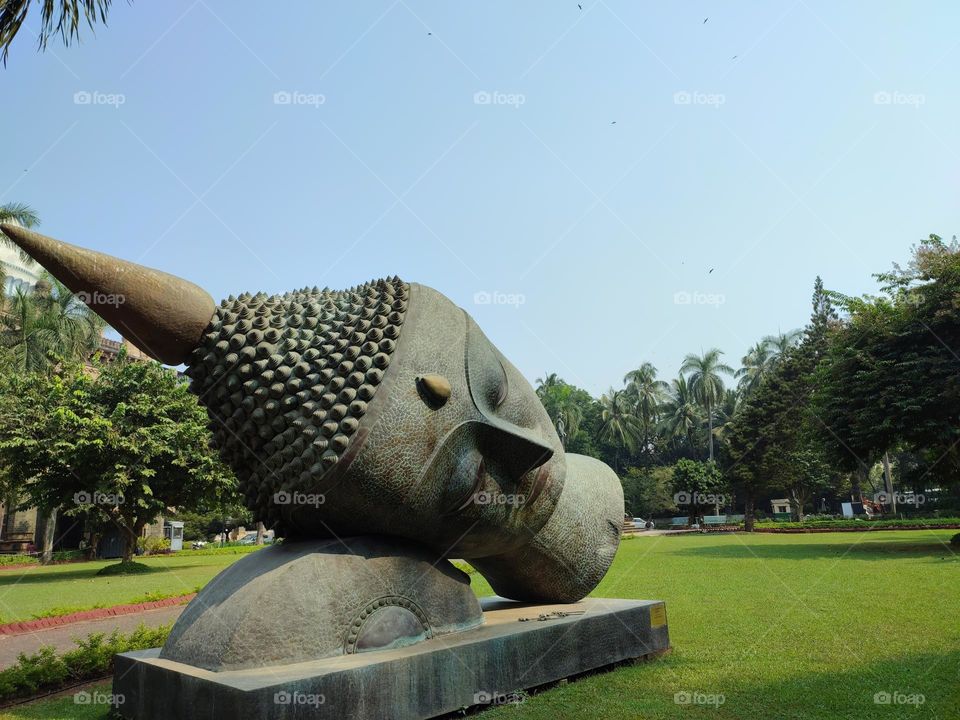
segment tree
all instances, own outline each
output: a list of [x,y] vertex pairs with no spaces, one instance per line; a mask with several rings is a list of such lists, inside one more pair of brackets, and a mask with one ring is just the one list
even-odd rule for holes
[[659,466],[647,468],[630,467],[621,481],[623,486],[626,512],[630,515],[642,517],[647,519],[675,512],[676,506],[672,484],[673,470],[668,467]]
[[83,21],[92,29],[97,22],[105,24],[112,0],[44,0],[36,2],[29,0],[5,0],[0,6],[0,46],[5,65],[11,44],[23,25],[32,5],[38,5],[41,13],[38,36],[38,48],[44,51],[51,36],[60,35],[65,45],[78,38],[80,25]]
[[612,443],[615,449],[614,468],[618,473],[622,470],[620,464],[620,449],[625,448],[633,453],[636,448],[642,432],[638,418],[632,414],[629,401],[625,391],[611,389],[601,397],[600,402],[602,409],[602,419],[599,435],[600,439]]
[[644,362],[640,367],[627,373],[624,378],[628,400],[634,405],[634,415],[639,419],[642,432],[642,444],[645,448],[650,443],[654,429],[659,419],[660,410],[669,396],[669,387],[666,382],[657,379],[657,368],[648,362]]
[[681,367],[681,373],[690,373],[688,380],[692,394],[705,410],[708,424],[708,436],[709,460],[714,460],[713,415],[713,410],[723,397],[724,386],[721,375],[734,375],[733,369],[720,361],[720,357],[723,353],[719,349],[713,348],[699,356],[692,354],[687,355]]
[[[0,224],[16,224],[30,229],[40,224],[39,215],[29,206],[22,203],[7,203],[0,206]],[[9,247],[15,248],[23,261],[32,261],[31,257],[21,248],[10,240],[4,233],[0,232],[0,242]]]
[[663,427],[668,437],[686,442],[691,449],[693,445],[693,433],[701,426],[702,416],[686,378],[681,375],[672,381],[670,397],[664,406],[662,416]]
[[801,341],[803,332],[797,328],[786,333],[781,333],[767,336],[762,340],[768,351],[770,363],[773,367],[793,348]]
[[773,366],[773,355],[769,345],[765,340],[761,340],[751,347],[743,357],[741,361],[742,367],[735,372],[735,377],[739,379],[738,388],[744,397],[752,393],[759,385],[761,381]]
[[960,295],[960,247],[955,240],[949,244],[934,234],[915,247],[907,267],[876,275],[881,284],[881,296],[853,298],[833,294],[848,316],[836,326],[820,369],[814,401],[823,423],[821,438],[832,461],[864,480],[870,467],[889,450],[911,451],[921,458],[922,472],[913,475],[913,482],[945,487],[955,485],[960,471],[960,426],[957,420],[960,392],[957,351],[960,346],[960,323],[957,300]]
[[7,306],[0,319],[0,345],[11,354],[13,364],[22,372],[50,373],[60,359],[81,361],[90,356],[99,346],[105,322],[86,307],[67,287],[46,273],[35,289],[27,290],[19,287],[7,301]]
[[595,457],[600,457],[592,442],[598,433],[600,412],[598,403],[587,391],[565,382],[553,372],[542,379],[538,379],[536,392],[559,434],[563,430],[561,439],[566,450]]
[[726,484],[716,464],[711,461],[704,462],[681,458],[674,466],[672,476],[672,485],[675,493],[674,498],[676,505],[688,507],[690,523],[695,523],[702,514],[702,508],[707,506],[725,504],[725,499],[722,494]]
[[61,509],[66,516],[82,514],[118,528],[126,540],[123,561],[130,562],[138,538],[147,524],[174,508],[191,508],[217,502],[218,493],[233,492],[237,481],[208,446],[207,416],[174,372],[156,363],[129,361],[122,355],[114,362],[96,367],[94,373],[86,372],[78,364],[61,364],[53,374],[9,374],[0,378],[0,459],[6,467],[8,481],[20,491],[23,507],[34,506],[46,510]]
[[[775,366],[762,380],[754,392],[745,399],[731,424],[728,435],[731,464],[727,472],[733,486],[745,502],[745,530],[752,531],[754,524],[754,512],[757,499],[772,487],[795,490],[800,500],[805,499],[805,488],[816,487],[817,475],[810,477],[805,473],[819,466],[814,461],[821,449],[818,415],[814,410],[811,398],[816,383],[815,374],[821,361],[837,317],[819,276],[815,281],[811,317],[799,346],[788,348]],[[800,463],[797,458],[808,458],[811,463]]]

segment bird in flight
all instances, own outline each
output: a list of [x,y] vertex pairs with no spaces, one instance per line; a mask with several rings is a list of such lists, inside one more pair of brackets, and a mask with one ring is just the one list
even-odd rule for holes
[[710,268],[710,271],[709,269],[708,274],[712,274],[712,273],[714,270],[714,268]]
[[709,17],[708,17],[703,20],[703,24],[706,24],[709,19]]
[[579,4],[578,2],[578,8],[581,12],[582,10],[582,4]]

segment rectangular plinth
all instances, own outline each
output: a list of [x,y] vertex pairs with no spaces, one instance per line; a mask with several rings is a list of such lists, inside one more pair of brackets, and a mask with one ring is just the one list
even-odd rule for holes
[[139,720],[213,720],[305,718],[424,720],[478,704],[501,702],[515,691],[529,689],[629,659],[658,655],[670,646],[663,602],[589,598],[573,605],[536,605],[489,598],[482,601],[485,625],[467,631],[442,636],[402,648],[349,655],[289,665],[239,671],[213,672],[158,658],[159,648],[126,653],[116,657],[113,694],[123,699],[118,708],[122,717]]

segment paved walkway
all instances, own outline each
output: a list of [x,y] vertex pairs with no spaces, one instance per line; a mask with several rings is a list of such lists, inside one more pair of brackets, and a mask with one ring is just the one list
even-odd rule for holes
[[73,638],[101,632],[109,635],[114,629],[128,634],[141,623],[149,627],[156,627],[173,622],[186,606],[181,604],[157,609],[94,620],[78,622],[63,626],[50,628],[17,635],[0,635],[0,669],[8,667],[16,662],[19,653],[36,653],[42,645],[52,645],[60,652],[76,648]]

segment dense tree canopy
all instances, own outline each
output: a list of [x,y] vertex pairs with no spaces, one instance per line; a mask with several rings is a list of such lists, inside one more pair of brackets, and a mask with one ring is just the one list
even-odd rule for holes
[[76,365],[64,364],[52,375],[11,373],[0,374],[0,462],[6,469],[4,494],[18,496],[22,507],[35,506],[45,511],[59,509],[66,515],[85,513],[94,520],[115,525],[125,536],[127,560],[143,528],[162,514],[181,507],[196,508],[215,504],[221,494],[232,492],[236,481],[208,446],[207,416],[174,372],[155,363],[127,361],[123,356],[110,364],[97,366],[92,373]]

